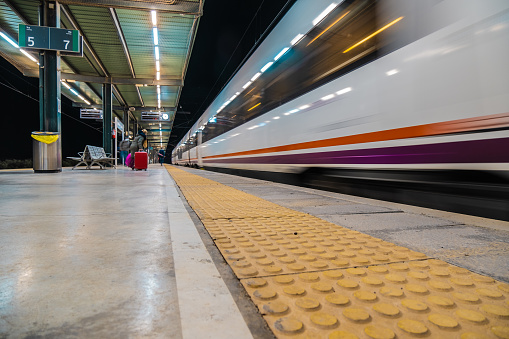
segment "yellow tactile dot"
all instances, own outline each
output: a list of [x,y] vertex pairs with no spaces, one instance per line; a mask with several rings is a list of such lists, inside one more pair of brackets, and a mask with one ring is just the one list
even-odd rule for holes
[[365,301],[371,302],[377,300],[377,298],[376,294],[373,293],[368,291],[360,290],[358,292],[357,290],[354,294],[355,297],[360,300]]
[[390,297],[402,297],[404,294],[403,290],[400,288],[385,286],[380,289],[380,293],[385,296]]
[[266,313],[274,315],[281,314],[282,314],[288,311],[289,309],[288,305],[282,302],[278,301],[272,301],[263,305],[262,308]]
[[316,254],[320,254],[325,253],[325,250],[321,248],[313,248],[309,250],[311,251],[309,252]]
[[465,277],[460,277],[462,278],[451,278],[450,281],[454,284],[460,286],[466,287],[470,287],[474,286],[474,283],[470,280]]
[[306,282],[315,282],[319,280],[320,278],[318,274],[316,273],[302,273],[298,275],[298,278]]
[[334,305],[345,305],[349,303],[350,302],[349,298],[343,295],[339,294],[330,294],[325,297],[325,300]]
[[449,277],[450,275],[449,271],[444,268],[434,268],[429,271],[430,274],[437,277]]
[[297,255],[301,256],[306,254],[307,252],[305,250],[299,249],[295,249],[297,250],[291,250],[290,252],[296,255]]
[[451,266],[450,265],[449,269],[452,273],[456,274],[465,275],[471,274],[471,272],[467,269],[459,267]]
[[387,262],[391,259],[388,256],[384,255],[376,255],[372,257],[373,260],[381,262]]
[[337,260],[332,260],[331,263],[339,267],[349,266],[347,265],[349,265],[349,261],[347,260],[339,259]]
[[487,304],[482,306],[481,305],[481,309],[487,313],[494,316],[502,318],[508,318],[509,316],[509,308],[503,306],[497,305]]
[[295,333],[301,331],[304,327],[302,322],[297,319],[290,317],[279,318],[276,322],[275,320],[274,326],[277,330],[288,333]]
[[366,284],[374,286],[381,286],[385,283],[382,280],[375,277],[368,276],[363,278],[362,277],[361,281]]
[[320,307],[320,305],[319,301],[313,298],[306,297],[298,299],[295,303],[295,305],[305,310],[314,310]]
[[503,283],[501,284],[500,284],[496,287],[499,287],[497,288],[504,292],[509,293],[509,284],[505,284]]
[[467,333],[463,333],[460,337],[460,339],[487,339],[488,337],[486,335],[478,333],[470,332],[465,332]]
[[324,269],[328,267],[328,264],[322,261],[317,261],[309,264],[309,266],[310,266],[316,269]]
[[390,273],[390,274],[385,275],[385,278],[389,281],[396,283],[405,283],[406,281],[406,277],[398,274],[394,274]]
[[405,288],[407,291],[419,294],[425,294],[429,292],[427,288],[425,286],[417,284],[407,284],[406,283]]
[[388,269],[386,267],[382,266],[369,266],[368,268],[371,272],[378,273],[387,273],[388,271]]
[[263,253],[253,253],[255,254],[251,254],[250,257],[254,259],[262,259],[266,258],[266,255]]
[[256,263],[263,266],[272,265],[275,263],[272,260],[268,259],[259,259],[261,260],[256,260]]
[[247,285],[252,288],[259,288],[264,286],[267,285],[267,281],[265,279],[261,278],[252,278],[254,279],[250,279],[246,280],[246,285]]
[[358,268],[349,268],[345,271],[351,275],[358,276],[362,276],[366,275],[366,271],[364,269]]
[[239,274],[245,276],[254,276],[258,274],[258,271],[254,268],[246,268],[248,269],[243,269],[239,270]]
[[308,261],[308,262],[315,261],[317,258],[315,256],[309,255],[301,255],[303,256],[299,256],[299,260]]
[[268,273],[273,274],[274,274],[282,272],[282,268],[281,268],[277,266],[271,266],[267,267],[264,267],[263,270]]
[[287,265],[287,268],[293,271],[302,271],[306,269],[307,268],[303,265],[298,263],[295,263]]
[[424,311],[428,309],[428,307],[425,303],[418,300],[412,299],[405,299],[401,301],[402,305],[411,310],[416,311],[420,311],[418,312]]
[[278,294],[274,291],[266,288],[266,289],[255,290],[253,293],[253,295],[257,298],[264,300],[275,298],[277,295]]
[[370,325],[365,328],[364,331],[369,337],[376,339],[391,339],[395,338],[395,334],[391,329],[378,326],[374,326]]
[[442,314],[432,314],[428,316],[428,320],[432,323],[440,327],[441,328],[454,328],[458,326],[458,322],[453,318]]
[[433,295],[427,298],[427,301],[438,306],[445,307],[452,307],[456,304],[450,299],[445,297]]
[[327,271],[323,273],[324,276],[331,279],[339,279],[343,277],[343,273],[339,271]]
[[504,295],[502,293],[498,291],[493,289],[480,288],[475,290],[477,294],[491,298],[500,298]]
[[333,291],[333,287],[328,283],[324,282],[319,282],[311,285],[311,288],[316,291],[319,292],[326,293],[331,292]]
[[416,268],[424,269],[429,268],[429,264],[427,262],[423,261],[414,261],[416,262],[411,262],[410,261],[409,266]]
[[320,253],[319,258],[326,260],[333,260],[337,258],[338,257],[334,254],[328,253],[323,253],[325,254],[321,254]]
[[359,288],[359,284],[356,281],[348,279],[344,279],[337,281],[336,285],[349,289]]
[[452,294],[454,298],[465,302],[474,303],[479,302],[480,298],[476,295],[471,293],[466,293],[456,292]]
[[482,283],[494,283],[495,281],[494,279],[489,277],[478,275],[474,275],[472,278],[474,281]]
[[369,319],[370,317],[369,313],[362,309],[358,308],[346,308],[348,309],[343,310],[342,314],[347,318],[353,321],[365,321]]
[[479,323],[486,321],[486,317],[480,313],[475,311],[464,309],[460,309],[455,312],[456,315],[462,319],[468,320],[472,322]]
[[370,260],[364,257],[359,257],[355,258],[352,258],[352,260],[355,264],[364,265],[370,263]]
[[289,284],[294,282],[294,280],[291,276],[287,276],[283,275],[284,276],[277,276],[273,278],[273,281],[279,284]]
[[394,270],[399,271],[405,271],[409,269],[408,265],[404,264],[396,263],[398,264],[390,264],[389,267]]
[[413,334],[423,334],[427,332],[428,330],[427,328],[422,322],[414,320],[408,319],[403,319],[397,322],[397,324],[399,328],[406,332]]
[[495,326],[491,328],[492,333],[496,335],[498,338],[509,339],[509,326]]
[[280,251],[277,251],[270,253],[275,257],[279,258],[284,257],[285,257],[288,255],[284,252]]
[[298,286],[290,286],[284,287],[283,291],[287,294],[289,295],[296,296],[300,296],[305,294],[306,292],[306,290],[300,286],[296,285]]
[[392,256],[399,260],[404,260],[408,259],[408,255],[403,253],[398,252],[391,255],[394,255]]
[[323,328],[330,328],[335,327],[338,323],[338,319],[334,316],[330,314],[323,312],[315,312],[317,313],[313,313],[310,317],[311,322],[316,325]]
[[285,264],[288,264],[295,263],[295,259],[288,257],[284,257],[282,258],[278,258],[279,261]]
[[450,265],[446,262],[441,260],[435,259],[430,259],[429,261],[428,259],[428,263],[435,266],[447,266]]
[[378,303],[373,306],[374,310],[379,313],[386,316],[395,316],[399,314],[400,313],[399,309],[395,306],[391,304],[385,303]]
[[428,282],[429,286],[433,288],[434,289],[442,291],[448,291],[452,290],[452,287],[448,283],[440,281],[436,281],[432,280]]
[[328,339],[358,339],[358,337],[350,332],[344,331],[334,331],[329,335]]

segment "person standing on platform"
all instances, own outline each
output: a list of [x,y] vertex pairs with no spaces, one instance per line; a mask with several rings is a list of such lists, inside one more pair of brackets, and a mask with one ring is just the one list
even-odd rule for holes
[[130,148],[130,142],[128,138],[126,137],[121,141],[119,145],[120,157],[123,165],[125,166],[125,161]]
[[162,167],[164,161],[165,153],[166,152],[162,149],[161,148],[158,152],[159,161]]
[[139,130],[138,133],[131,144],[130,149],[131,158],[131,162],[130,167],[134,167],[134,159],[135,153],[144,148],[144,143],[146,140],[146,135],[143,130]]

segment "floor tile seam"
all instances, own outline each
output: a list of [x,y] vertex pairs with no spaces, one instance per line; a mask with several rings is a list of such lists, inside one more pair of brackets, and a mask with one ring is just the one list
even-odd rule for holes
[[[406,263],[423,261],[428,260],[441,260],[433,257],[428,257],[426,258],[409,260],[401,261],[396,261],[384,263],[380,263],[374,264],[353,266],[333,268],[323,269],[309,270],[305,270],[297,272],[292,272],[276,274],[268,275],[258,275],[250,277],[238,277],[239,280],[251,279],[256,278],[266,278],[282,276],[294,275],[298,275],[304,273],[318,273],[330,271],[346,270],[352,268],[367,268],[375,266],[385,266],[395,264],[399,264]],[[408,272],[416,271],[409,268]],[[471,272],[477,274],[479,273],[468,270]],[[451,266],[452,264],[447,263]],[[228,264],[230,267],[232,266]]]

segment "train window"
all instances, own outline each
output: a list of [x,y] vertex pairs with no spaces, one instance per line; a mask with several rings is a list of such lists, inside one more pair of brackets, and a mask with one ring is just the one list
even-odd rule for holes
[[[370,62],[380,56],[381,49],[385,53],[401,46],[401,41],[398,37],[405,15],[395,6],[403,0],[388,0],[392,4],[385,9],[380,5],[387,1],[363,0],[346,0],[316,26],[278,62],[258,78],[252,87],[241,94],[216,116],[216,122],[208,123],[203,132],[201,141],[205,142],[230,130],[287,102]],[[408,35],[402,41],[407,45],[416,36]],[[406,6],[401,7],[407,11],[412,11]]]

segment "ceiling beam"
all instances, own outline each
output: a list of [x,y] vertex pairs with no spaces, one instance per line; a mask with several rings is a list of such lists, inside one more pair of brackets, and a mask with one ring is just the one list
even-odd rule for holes
[[[152,107],[132,106],[135,110],[133,113],[137,111],[160,111],[171,112],[176,110],[176,107],[161,107],[163,108]],[[87,105],[86,103],[74,102],[72,104],[73,107],[88,108],[97,108],[102,109],[102,105],[101,104],[97,104]],[[113,106],[113,110],[122,110],[125,108],[122,106]],[[160,121],[162,122],[157,122],[160,123],[165,123],[165,121]]]
[[71,4],[89,6],[104,7],[121,8],[145,10],[156,10],[166,12],[201,16],[203,13],[203,6],[204,0],[195,1],[185,0],[181,0],[177,1],[173,0],[161,0],[157,1],[149,0],[125,0],[121,1],[117,0],[58,0],[62,4]]
[[129,78],[107,77],[84,75],[69,73],[65,73],[61,72],[61,78],[65,80],[96,83],[119,85],[142,85],[153,86],[157,85],[166,86],[183,86],[183,79],[165,79],[157,80],[153,78]]

